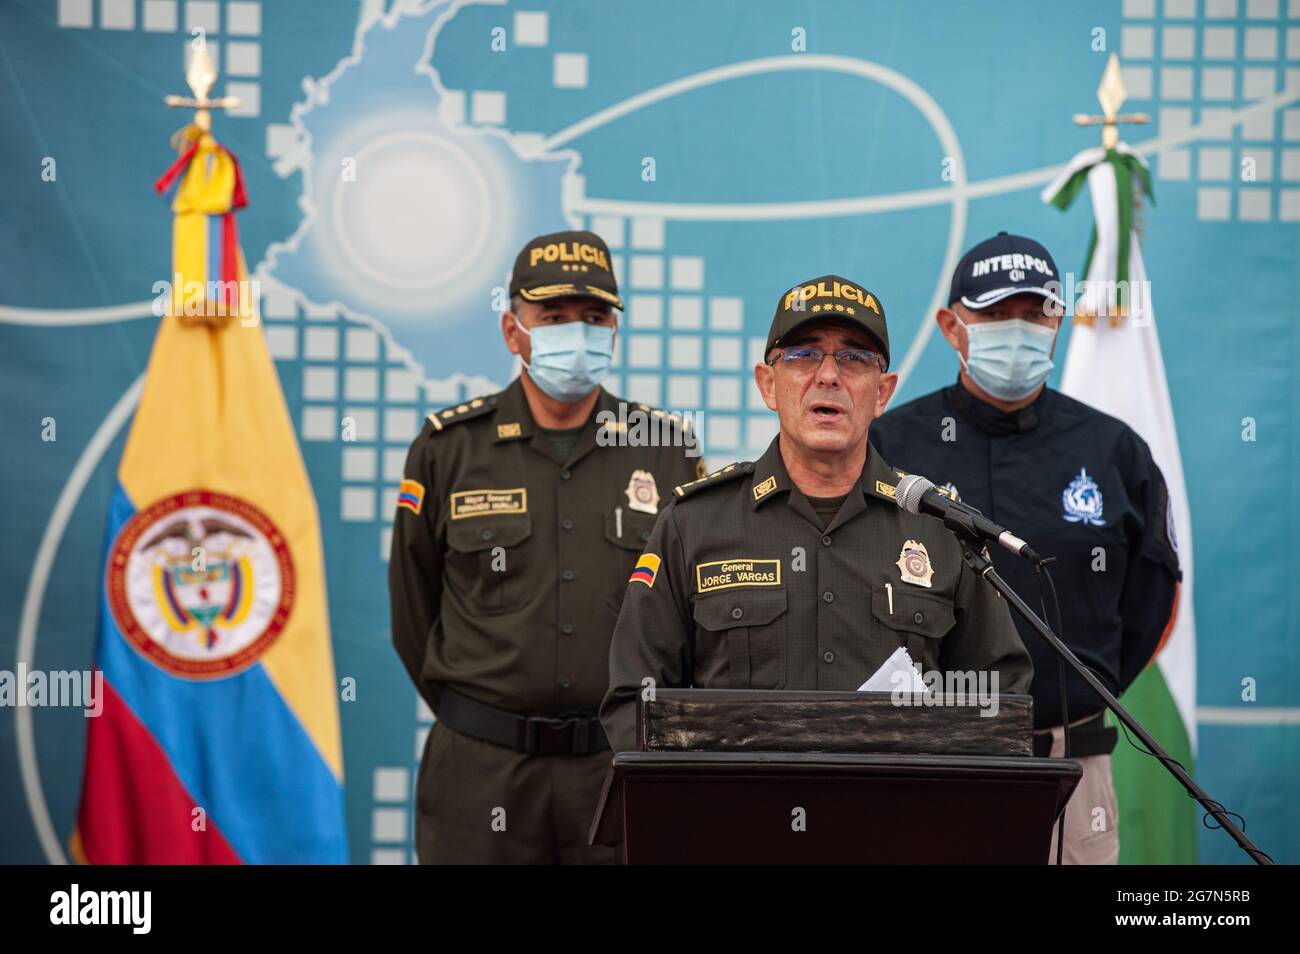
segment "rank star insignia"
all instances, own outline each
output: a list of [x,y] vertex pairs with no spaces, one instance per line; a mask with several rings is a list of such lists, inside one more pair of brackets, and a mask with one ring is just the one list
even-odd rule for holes
[[632,474],[625,492],[630,510],[653,514],[657,513],[660,498],[653,474],[645,470],[635,470]]
[[896,564],[899,568],[903,582],[930,588],[932,584],[933,569],[926,548],[923,543],[909,539],[905,541]]

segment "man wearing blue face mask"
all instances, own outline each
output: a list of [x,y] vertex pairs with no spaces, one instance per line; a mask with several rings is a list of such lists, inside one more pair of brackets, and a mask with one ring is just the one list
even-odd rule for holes
[[[1172,625],[1180,576],[1165,482],[1144,441],[1127,424],[1047,387],[1064,310],[1059,273],[1048,250],[1031,239],[1002,232],[966,252],[953,275],[948,307],[939,309],[935,322],[959,359],[958,382],[885,413],[870,430],[871,441],[894,466],[926,475],[958,498],[1029,541],[1040,554],[1057,559],[1050,569],[1059,594],[1062,639],[1114,694],[1122,693],[1156,654]],[[1066,714],[1062,713],[1060,663],[1049,647],[1016,616],[1022,640],[1034,660],[1035,754],[1057,757],[1064,753],[1064,722],[1069,719],[1071,755],[1083,764],[1084,776],[1065,810],[1064,863],[1115,863],[1118,859],[1117,808],[1110,763],[1117,730],[1103,726],[1103,704],[1075,673],[1065,679]],[[994,547],[995,567],[1030,604],[1038,603],[1039,581],[1028,562]]]
[[409,674],[437,718],[423,751],[417,790],[416,843],[421,863],[592,863],[617,861],[615,850],[587,844],[587,835],[611,753],[596,713],[608,682],[608,647],[629,577],[652,529],[662,495],[704,473],[695,437],[679,418],[642,404],[629,406],[600,387],[612,361],[620,300],[606,243],[592,232],[562,232],[532,239],[516,259],[501,329],[507,348],[520,359],[523,371],[506,389],[432,414],[409,452],[397,502],[389,574],[393,643]]

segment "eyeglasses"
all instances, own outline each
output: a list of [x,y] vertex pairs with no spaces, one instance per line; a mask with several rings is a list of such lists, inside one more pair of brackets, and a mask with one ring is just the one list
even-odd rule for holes
[[833,352],[827,352],[819,348],[799,346],[779,349],[776,357],[787,367],[801,373],[808,373],[820,368],[824,359],[828,353],[834,356],[839,371],[846,375],[866,375],[872,367],[877,368],[883,373],[885,369],[884,359],[879,353],[866,349],[844,349]]

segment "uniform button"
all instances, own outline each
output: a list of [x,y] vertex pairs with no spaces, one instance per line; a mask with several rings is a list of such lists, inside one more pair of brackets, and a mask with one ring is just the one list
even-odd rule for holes
[[834,595],[832,591],[827,591],[822,594],[822,598],[825,603],[829,604],[834,601]]
[[559,680],[559,687],[563,689],[568,689],[572,687],[572,683],[569,679],[566,678]]
[[914,623],[920,624],[924,622],[924,616],[922,612],[918,611],[914,614],[913,619]]
[[745,462],[742,466],[742,472],[747,473],[751,473],[754,468],[754,464],[751,462]]
[[486,541],[492,539],[494,535],[493,531],[489,529],[485,529],[481,531],[481,539]]
[[734,607],[731,611],[731,615],[733,619],[740,620],[743,616],[743,609],[740,607]]
[[565,569],[561,575],[563,580],[567,582],[574,580],[575,574],[573,570]]
[[572,634],[574,630],[574,626],[569,623],[565,623],[561,625],[561,630],[565,635]]
[[568,518],[562,519],[561,525],[564,530],[572,530],[574,525],[572,520]]
[[833,651],[827,650],[823,655],[823,661],[829,664],[833,663],[835,659],[835,655]]
[[643,541],[648,541],[650,537],[650,532],[646,530],[642,530],[640,534],[640,539]]
[[821,539],[821,543],[825,546],[830,546],[832,542],[832,538],[828,535],[824,535]]
[[571,477],[571,471],[567,469],[563,469],[560,474],[561,479],[565,480],[569,480]]

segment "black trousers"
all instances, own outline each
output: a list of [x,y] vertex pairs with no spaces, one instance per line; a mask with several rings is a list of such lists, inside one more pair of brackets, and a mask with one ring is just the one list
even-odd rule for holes
[[422,757],[417,788],[416,837],[418,858],[422,864],[611,864],[622,861],[621,849],[587,845],[587,838],[612,754],[607,751],[585,756],[531,755],[465,735],[436,722],[431,729]]

